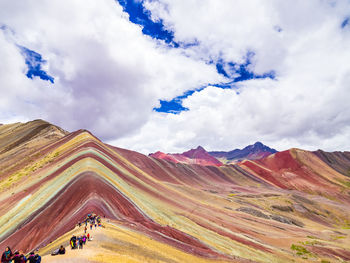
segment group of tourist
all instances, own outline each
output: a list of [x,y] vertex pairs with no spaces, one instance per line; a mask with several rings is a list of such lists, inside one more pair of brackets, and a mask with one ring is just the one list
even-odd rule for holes
[[2,255],[1,260],[2,263],[28,263],[26,262],[33,263],[40,263],[41,261],[41,257],[33,252],[26,256],[18,251],[15,251],[13,254],[10,247],[6,247],[6,248]]
[[[96,229],[98,227],[96,226],[101,226],[101,217],[93,213],[91,213],[87,215],[87,216],[82,222],[78,222],[77,226],[80,227],[84,226],[84,234],[80,236],[77,236],[73,235],[70,240],[69,244],[70,244],[71,249],[83,249],[83,248],[87,241],[91,241],[92,237],[89,232],[88,234],[87,232],[87,228],[88,224],[90,225],[90,229],[91,231],[94,225]],[[65,249],[62,245],[60,249],[56,249],[52,254],[53,255],[65,254]]]
[[[90,230],[92,230],[94,225],[95,228],[98,226],[96,225],[101,226],[101,217],[93,213],[89,213],[86,218],[83,222],[85,223],[84,233],[86,233],[88,224],[90,225]],[[81,224],[79,221],[78,225],[81,226]]]
[[89,232],[86,236],[84,233],[84,235],[76,237],[75,235],[72,236],[70,240],[70,243],[71,249],[75,249],[80,248],[78,249],[83,249],[83,247],[86,243],[87,240],[91,241],[90,240],[90,236]]
[[[84,234],[80,236],[73,235],[70,240],[70,245],[71,249],[83,249],[83,247],[86,243],[86,241],[91,241],[92,239],[91,235],[87,231],[87,227],[89,223],[91,231],[93,227],[97,228],[97,226],[101,226],[101,217],[93,213],[89,213],[84,221],[77,223],[80,228],[84,223]],[[6,247],[6,248],[2,255],[1,259],[1,263],[41,263],[41,257],[33,252],[32,252],[27,255],[25,255],[17,250],[13,253],[10,247]],[[61,245],[58,249],[54,250],[51,255],[61,255],[66,253],[65,248]]]

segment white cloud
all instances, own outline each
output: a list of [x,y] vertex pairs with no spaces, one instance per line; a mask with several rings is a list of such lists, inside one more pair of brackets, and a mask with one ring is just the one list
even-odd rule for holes
[[[9,78],[0,78],[1,96],[6,103],[1,105],[2,121],[7,120],[8,112],[23,119],[44,118],[69,130],[87,128],[103,139],[113,139],[135,131],[145,123],[159,99],[170,99],[181,94],[185,91],[212,82],[224,80],[216,71],[215,67],[187,57],[178,50],[173,50],[142,34],[141,27],[130,23],[127,16],[116,2],[112,0],[97,1],[93,0],[85,1],[80,0],[70,1],[64,4],[60,1],[49,1],[41,0],[34,3],[30,1],[22,1],[20,6],[8,1],[0,2],[0,22],[16,32],[5,39],[3,30],[0,33],[8,49],[2,51],[1,60],[9,59],[9,65],[4,67],[1,73]],[[24,75],[26,68],[16,44],[22,45],[39,53],[48,61],[46,66],[49,73],[55,77],[55,84],[51,85],[39,79],[29,80]]]
[[[158,150],[180,152],[191,147],[201,145],[210,150],[231,149],[244,146],[259,140],[280,150],[297,147],[313,150],[320,148],[327,150],[350,150],[349,140],[350,136],[350,63],[350,28],[340,28],[343,19],[350,14],[350,4],[345,1],[219,1],[212,0],[198,1],[179,1],[161,0],[147,2],[146,6],[151,12],[154,20],[162,19],[169,29],[173,30],[176,42],[199,40],[200,46],[192,48],[193,56],[208,60],[215,57],[238,63],[243,63],[247,52],[252,50],[255,54],[251,68],[257,75],[275,69],[278,79],[248,80],[237,84],[240,94],[236,94],[236,90],[223,90],[210,87],[187,98],[183,104],[191,110],[177,115],[159,115],[154,112],[152,120],[141,131],[140,135],[128,137],[115,142],[127,147],[133,147],[144,152]],[[159,130],[155,135],[149,131]]]
[[[116,145],[145,152],[160,150],[168,152],[177,152],[201,145],[209,150],[230,149],[244,146],[259,140],[280,150],[295,147],[310,149],[349,150],[350,126],[350,63],[350,27],[341,29],[340,24],[350,13],[350,4],[346,1],[312,0],[308,1],[246,0],[239,1],[221,0],[146,1],[144,6],[151,11],[153,20],[162,20],[168,29],[174,32],[175,41],[188,43],[198,41],[199,45],[184,49],[172,49],[142,34],[141,27],[130,23],[127,16],[119,5],[112,0],[78,0],[66,2],[55,0],[26,1],[19,6],[12,1],[0,1],[0,23],[8,26],[14,33],[0,31],[0,60],[0,122],[16,119],[44,118],[69,130],[87,128],[100,137]],[[250,69],[258,75],[275,69],[277,80],[266,79],[243,81],[233,90],[209,87],[188,97],[182,102],[189,110],[176,115],[153,112],[152,108],[158,105],[158,99],[171,99],[183,93],[209,83],[224,81],[223,77],[217,74],[215,66],[204,63],[214,59],[243,63],[248,50],[255,53]],[[37,78],[32,80],[25,77],[26,66],[16,44],[22,45],[38,52],[48,61],[46,68],[55,78],[54,86]]]

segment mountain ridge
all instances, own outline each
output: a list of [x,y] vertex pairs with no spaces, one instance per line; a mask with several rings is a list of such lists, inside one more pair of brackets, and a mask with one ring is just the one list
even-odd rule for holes
[[247,146],[242,149],[237,149],[239,148],[229,151],[213,151],[207,152],[214,157],[219,159],[220,160],[224,160],[224,163],[234,163],[242,161],[245,159],[250,160],[254,160],[263,158],[268,156],[277,152],[276,150],[265,145],[260,142],[256,142],[256,143]]
[[240,162],[244,160],[255,160],[267,157],[268,156],[277,152],[276,150],[269,147],[265,145],[260,142],[256,142],[255,144],[249,145],[242,149],[235,149],[231,151],[207,151],[201,146],[196,147],[198,148],[191,149],[182,153],[164,153],[159,151],[154,153],[150,153],[149,156],[154,158],[168,160],[177,163],[186,163],[191,164],[195,163],[201,165],[209,165],[220,166],[226,164],[234,164]]
[[153,157],[159,159],[163,159],[177,163],[186,163],[191,164],[208,165],[219,166],[223,165],[222,162],[221,162],[214,157],[209,154],[202,146],[198,146],[197,148],[193,149],[191,149],[180,154],[180,153],[168,154],[158,151],[159,152],[149,154],[150,157]]
[[[7,246],[28,252],[35,249],[47,253],[49,247],[65,244],[62,238],[72,231],[80,235],[84,229],[76,227],[77,222],[83,220],[92,211],[105,216],[108,221],[104,235],[104,247],[96,247],[96,252],[102,254],[108,252],[114,263],[131,257],[135,262],[184,262],[185,257],[192,262],[305,262],[303,258],[333,261],[350,259],[350,177],[346,175],[350,165],[347,153],[328,153],[322,159],[314,152],[296,149],[279,152],[258,160],[248,160],[235,164],[217,166],[175,162],[150,157],[137,152],[112,146],[104,143],[87,130],[80,130],[54,138],[47,137],[51,130],[47,130],[38,137],[32,137],[12,150],[4,152],[0,161],[0,166],[11,161],[12,169],[2,173],[0,183],[0,250]],[[147,242],[141,244],[126,238],[135,234],[151,240],[156,247],[165,246],[172,249],[164,253],[151,248]],[[34,129],[36,124],[27,124],[24,133],[8,130],[6,136],[0,138],[7,141],[12,135],[21,134],[17,139]],[[198,148],[186,154],[186,158],[198,156],[205,148]],[[308,253],[297,254],[292,248],[297,246]],[[99,258],[93,257],[92,261],[103,262]],[[113,245],[113,250],[104,249]],[[28,158],[23,158],[24,153]]]

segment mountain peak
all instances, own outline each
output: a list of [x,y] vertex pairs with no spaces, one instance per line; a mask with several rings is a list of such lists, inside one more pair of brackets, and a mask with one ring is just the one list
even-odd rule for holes
[[206,150],[201,146],[196,147],[198,148],[192,149],[190,150],[182,153],[183,155],[188,157],[191,158],[201,157],[201,158],[205,156],[205,157],[210,156]]
[[207,165],[221,166],[222,164],[221,162],[214,157],[209,154],[202,146],[198,146],[198,147],[182,153],[168,154],[166,154],[158,152],[150,154],[148,155],[155,158],[162,159],[178,163],[196,164],[208,166]]
[[203,147],[199,145],[196,149],[196,150],[201,151],[206,151]]
[[224,163],[235,163],[246,159],[247,160],[254,160],[263,158],[268,156],[269,155],[277,152],[276,150],[265,145],[259,141],[258,141],[253,144],[249,145],[242,149],[237,149],[230,151],[227,152],[223,151],[217,151],[209,152],[210,155],[214,157],[224,161]]

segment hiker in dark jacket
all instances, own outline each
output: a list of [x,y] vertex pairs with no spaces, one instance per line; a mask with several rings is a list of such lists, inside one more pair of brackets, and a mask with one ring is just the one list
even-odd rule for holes
[[79,249],[83,249],[83,239],[81,236],[79,239]]
[[61,247],[59,249],[58,254],[65,254],[65,249],[62,244]]
[[15,251],[13,258],[12,258],[14,263],[20,263],[20,256],[18,251]]
[[71,239],[70,240],[71,249],[75,249],[77,244],[76,245],[77,238],[76,240],[76,236],[73,235]]
[[2,255],[1,260],[2,263],[10,263],[13,256],[12,252],[10,248],[11,247],[6,247],[6,248]]
[[35,255],[34,252],[31,252],[28,258],[29,263],[36,263]]
[[35,263],[41,263],[41,256],[37,254],[35,256],[35,261],[36,259]]
[[14,254],[13,261],[15,263],[26,263],[27,260],[25,256],[21,253],[21,255],[17,250]]

